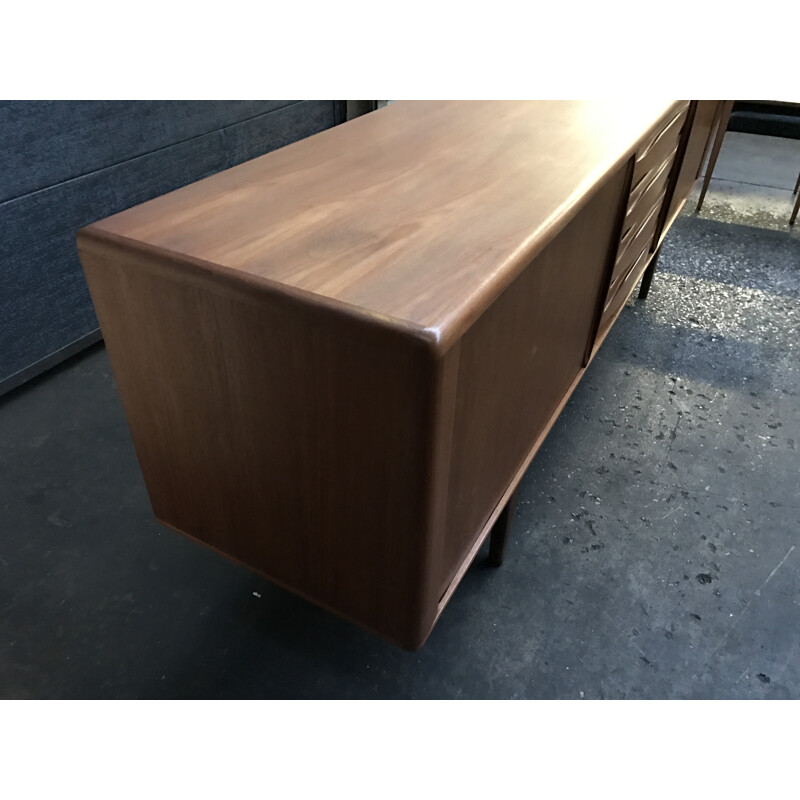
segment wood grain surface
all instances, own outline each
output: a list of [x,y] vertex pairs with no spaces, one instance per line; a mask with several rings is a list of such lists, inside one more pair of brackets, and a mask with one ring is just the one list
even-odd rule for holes
[[204,276],[189,275],[173,261],[91,245],[82,258],[155,516],[161,521],[255,569],[275,581],[407,647],[417,645],[426,574],[426,545],[436,414],[436,363],[418,339],[298,302],[254,292],[248,285],[221,286]]
[[397,103],[101,221],[87,228],[84,235],[112,234],[346,304],[363,313],[414,323],[436,341],[450,342],[486,308],[567,221],[606,175],[615,169],[671,110],[676,114],[679,104],[646,99],[614,102],[563,101],[541,102],[405,102]]

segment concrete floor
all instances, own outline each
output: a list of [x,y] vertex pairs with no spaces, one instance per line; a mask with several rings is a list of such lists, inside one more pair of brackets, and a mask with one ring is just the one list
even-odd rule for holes
[[186,698],[800,698],[799,524],[800,514],[800,243],[786,225],[788,197],[764,204],[765,163],[791,190],[800,159],[785,167],[782,152],[762,158],[775,141],[736,133],[745,139],[723,149],[717,173],[731,177],[713,181],[701,218],[685,212],[670,231],[648,301],[629,303],[525,476],[505,566],[493,571],[478,556],[423,650],[406,654],[160,526],[153,520],[105,352],[100,345],[0,401],[0,696],[7,698]]
[[[713,219],[786,232],[795,237],[800,237],[800,223],[792,227],[787,225],[796,199],[792,194],[800,169],[800,140],[796,140],[732,132],[728,132],[725,136],[704,203],[699,216],[706,219]],[[692,199],[687,205],[692,211],[696,207],[700,184],[699,180]]]

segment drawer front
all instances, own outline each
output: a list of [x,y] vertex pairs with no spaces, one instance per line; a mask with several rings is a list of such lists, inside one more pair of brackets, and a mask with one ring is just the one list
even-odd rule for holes
[[654,128],[653,132],[643,141],[639,148],[639,153],[642,154],[649,150],[653,145],[662,135],[666,131],[671,127],[680,116],[685,116],[688,111],[688,103],[683,103],[677,110],[673,110],[671,114],[667,117],[661,125]]
[[685,108],[673,118],[647,143],[637,152],[632,184],[633,188],[632,193],[636,191],[641,181],[646,179],[648,173],[655,167],[662,164],[665,160],[675,153],[679,142],[680,135],[688,110]]
[[630,247],[622,257],[618,259],[608,292],[606,299],[605,308],[607,308],[612,299],[621,285],[629,275],[631,269],[634,268],[643,256],[647,256],[650,252],[650,240],[647,239],[635,246]]
[[610,297],[606,304],[601,323],[601,328],[605,325],[610,318],[617,312],[626,301],[633,287],[641,276],[647,264],[650,257],[649,248],[645,248],[639,255],[629,270],[617,284],[614,293]]
[[621,242],[611,280],[612,284],[616,278],[626,270],[643,246],[650,246],[654,237],[664,194],[663,188],[661,193],[648,211],[644,220],[636,227],[631,229]]
[[635,193],[631,192],[625,221],[623,227],[623,239],[626,234],[637,222],[641,222],[646,209],[651,208],[657,197],[664,193],[674,160],[675,153],[671,153],[659,167],[648,174],[645,180],[641,181],[639,190]]

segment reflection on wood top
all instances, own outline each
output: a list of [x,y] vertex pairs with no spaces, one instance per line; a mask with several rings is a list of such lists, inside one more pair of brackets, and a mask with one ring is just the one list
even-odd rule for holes
[[482,311],[569,219],[594,186],[626,157],[675,103],[657,100],[621,101],[440,102],[400,102],[245,163],[95,223],[80,234],[79,243],[125,237],[127,246],[143,245],[198,260],[213,270],[272,288],[285,286],[390,322],[403,323],[439,343]]

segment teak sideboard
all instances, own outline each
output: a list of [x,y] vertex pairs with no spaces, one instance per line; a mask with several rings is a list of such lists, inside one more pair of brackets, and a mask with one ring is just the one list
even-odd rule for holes
[[420,648],[640,277],[646,292],[661,242],[698,176],[715,116],[716,101],[399,102],[93,224],[78,232],[78,247],[155,515],[160,522],[255,570],[276,583],[408,649]]

